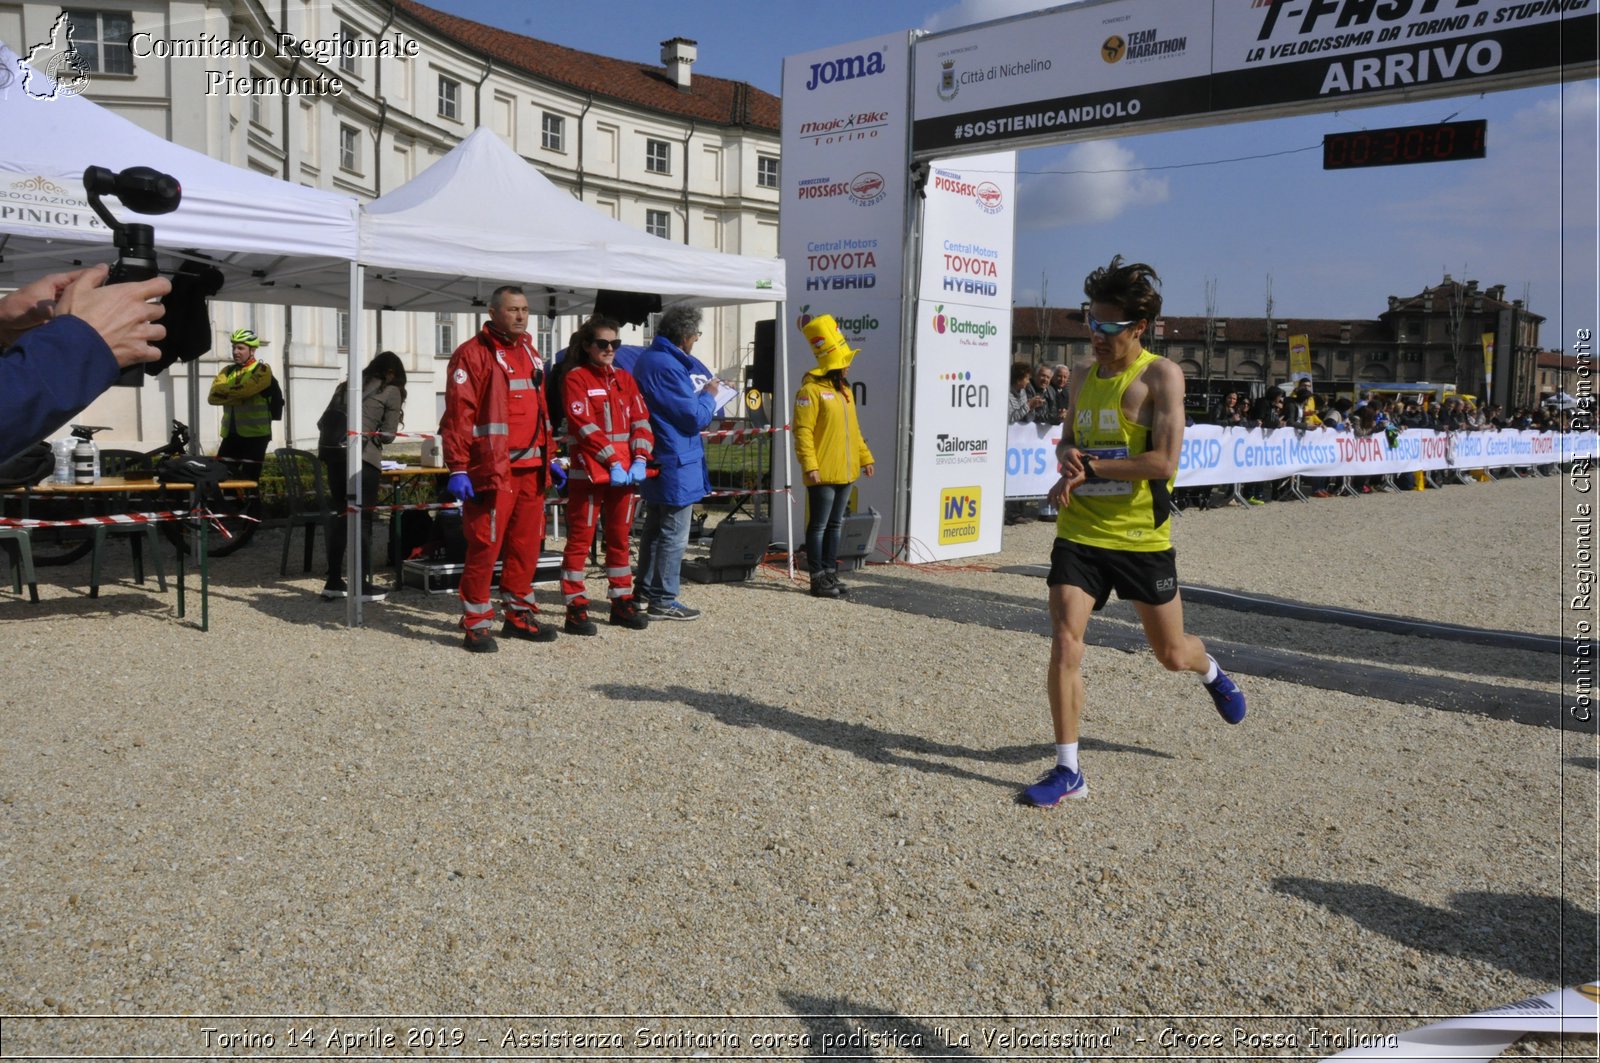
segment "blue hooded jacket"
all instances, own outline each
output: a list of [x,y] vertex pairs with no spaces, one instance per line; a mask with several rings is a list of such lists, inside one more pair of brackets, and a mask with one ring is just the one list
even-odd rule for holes
[[716,410],[714,396],[699,390],[715,375],[699,361],[659,334],[651,346],[638,356],[632,371],[649,411],[655,437],[654,464],[659,465],[659,474],[646,480],[639,492],[645,501],[676,507],[692,505],[711,491],[702,432],[710,423]]

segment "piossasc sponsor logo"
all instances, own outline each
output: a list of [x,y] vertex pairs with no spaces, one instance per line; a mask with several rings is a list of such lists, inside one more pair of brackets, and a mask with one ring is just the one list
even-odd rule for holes
[[934,462],[940,465],[978,463],[986,461],[989,453],[989,441],[985,439],[966,438],[946,433],[940,433],[934,437]]
[[992,215],[1000,213],[1004,208],[1004,198],[1002,190],[993,182],[984,181],[978,184],[974,194],[980,208],[984,213]]
[[886,72],[885,51],[879,50],[867,53],[845,56],[822,62],[810,64],[810,73],[804,87],[808,91],[815,91],[819,86],[875,76]]
[[857,175],[849,184],[849,195],[859,206],[872,206],[882,201],[886,195],[886,182],[880,173],[868,171]]

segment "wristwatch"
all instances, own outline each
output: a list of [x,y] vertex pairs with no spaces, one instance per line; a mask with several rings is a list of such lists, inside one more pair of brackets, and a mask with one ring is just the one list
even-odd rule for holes
[[1081,455],[1080,462],[1086,478],[1091,479],[1096,478],[1091,459],[1086,453]]

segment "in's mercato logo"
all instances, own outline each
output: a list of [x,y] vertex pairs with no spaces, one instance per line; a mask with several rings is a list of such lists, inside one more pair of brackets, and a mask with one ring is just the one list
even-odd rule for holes
[[810,65],[810,75],[804,86],[807,91],[813,91],[822,86],[855,79],[876,76],[886,71],[885,52],[880,50],[864,54],[849,56]]
[[973,542],[979,538],[982,489],[976,485],[946,488],[941,491],[940,510],[939,543],[945,545]]
[[949,399],[951,407],[958,409],[987,409],[990,404],[990,389],[987,385],[971,383],[973,374],[970,370],[943,374],[938,379],[943,383],[948,383],[950,387]]

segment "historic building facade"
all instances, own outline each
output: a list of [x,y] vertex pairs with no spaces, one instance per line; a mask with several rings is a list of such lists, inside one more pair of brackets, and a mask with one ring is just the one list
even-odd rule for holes
[[[573,196],[616,219],[672,241],[733,253],[777,257],[779,100],[746,84],[696,73],[696,43],[679,37],[663,43],[659,63],[627,60],[566,48],[445,14],[409,0],[91,0],[81,6],[0,2],[0,37],[20,53],[47,38],[64,9],[70,17],[74,44],[89,76],[85,96],[173,142],[258,172],[371,200],[414,178],[475,128],[486,126]],[[214,303],[214,351],[199,363],[205,381],[228,354],[224,338],[234,327],[251,327],[272,343],[263,354],[290,383],[290,411],[276,443],[312,440],[315,420],[345,367],[351,330],[347,312],[314,308]],[[443,393],[443,360],[482,320],[465,309],[440,315],[366,311],[362,362],[382,348],[399,352],[411,373],[405,424],[417,432],[436,424]],[[706,328],[695,354],[733,380],[748,357],[756,320],[774,316],[771,303],[706,310]],[[174,408],[171,384],[133,394],[115,390],[92,409],[103,423],[118,423],[118,440],[161,436]],[[579,319],[535,318],[536,344],[547,355],[565,344]],[[482,204],[486,230],[516,203]],[[648,324],[624,330],[624,342],[647,342]],[[202,437],[214,441],[217,425],[202,423]]]
[[[1188,379],[1191,406],[1205,408],[1226,391],[1254,392],[1290,380],[1289,349],[1291,335],[1308,336],[1312,374],[1318,389],[1354,395],[1365,385],[1430,382],[1455,385],[1459,390],[1507,407],[1534,404],[1541,393],[1536,368],[1542,317],[1527,310],[1521,300],[1506,301],[1503,284],[1480,290],[1477,281],[1457,281],[1446,274],[1442,282],[1410,297],[1389,297],[1387,309],[1375,319],[1221,318],[1166,316],[1157,320],[1148,336],[1148,348],[1179,363]],[[1082,318],[1083,309],[1016,307],[1013,312],[1013,355],[1019,361],[1079,364],[1091,357],[1089,334]],[[1486,392],[1483,335],[1494,336],[1494,375]]]

